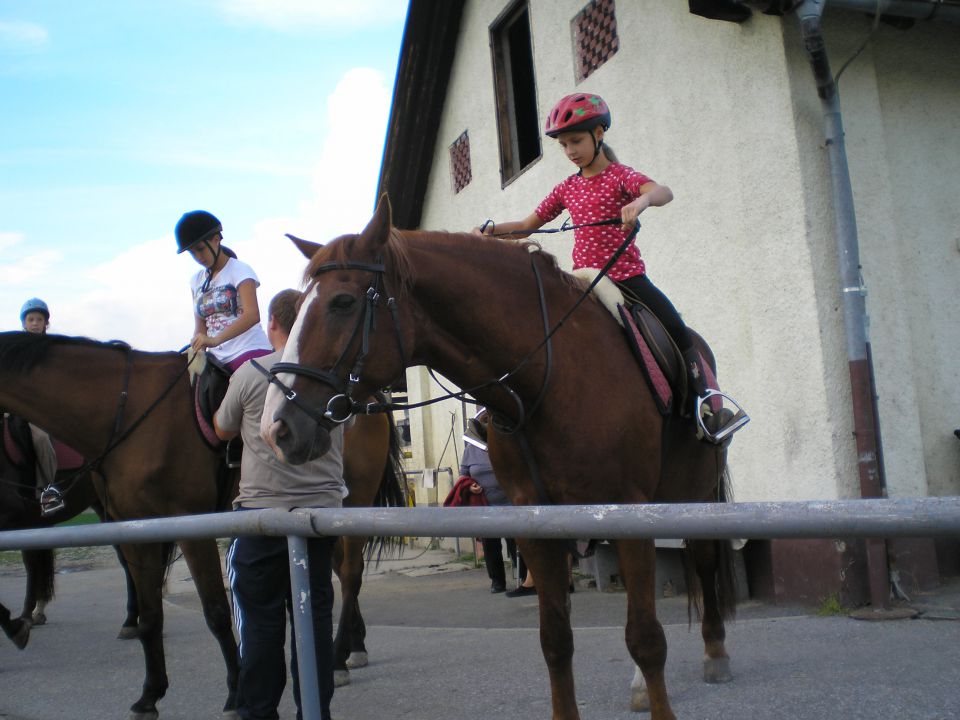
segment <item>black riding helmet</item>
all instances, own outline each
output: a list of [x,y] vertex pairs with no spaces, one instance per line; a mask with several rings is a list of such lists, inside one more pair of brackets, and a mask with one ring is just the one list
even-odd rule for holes
[[175,234],[178,246],[178,254],[188,250],[195,245],[208,240],[216,233],[222,233],[222,224],[213,214],[202,210],[196,210],[185,213],[178,222],[175,229]]

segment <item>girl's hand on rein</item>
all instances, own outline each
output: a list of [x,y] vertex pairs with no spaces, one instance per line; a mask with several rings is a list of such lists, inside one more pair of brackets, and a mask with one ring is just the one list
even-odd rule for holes
[[191,343],[191,347],[194,352],[198,354],[204,352],[207,347],[215,347],[217,344],[215,340],[204,333],[197,333],[194,337]]
[[639,216],[650,204],[648,199],[641,195],[641,196],[624,206],[621,211],[622,224],[621,229],[626,234],[630,233],[634,228],[637,222]]

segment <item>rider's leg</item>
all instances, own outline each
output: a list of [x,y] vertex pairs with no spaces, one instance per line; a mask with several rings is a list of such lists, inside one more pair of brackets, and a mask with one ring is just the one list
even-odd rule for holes
[[653,284],[646,275],[638,275],[619,282],[624,287],[655,314],[678,347],[683,357],[688,376],[691,394],[698,398],[705,395],[707,389],[700,364],[700,357],[693,345],[693,341],[688,329],[674,306],[664,293]]
[[[693,412],[695,417],[712,414],[709,404],[705,402],[712,392],[707,386],[702,360],[699,352],[694,346],[692,336],[676,309],[666,295],[653,284],[646,275],[638,275],[619,282],[621,286],[645,305],[655,314],[676,343],[682,355],[687,372],[690,394],[693,401]],[[704,426],[702,421],[698,422],[698,433],[702,431],[708,440],[720,442],[747,423],[749,419],[734,401],[738,409],[736,413],[724,409],[712,418],[709,430]]]

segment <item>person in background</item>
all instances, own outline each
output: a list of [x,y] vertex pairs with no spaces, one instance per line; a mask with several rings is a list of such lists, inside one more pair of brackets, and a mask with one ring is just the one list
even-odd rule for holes
[[[240,640],[240,672],[238,688],[238,713],[243,720],[276,719],[287,676],[284,658],[286,615],[293,613],[286,537],[260,537],[234,538],[228,553],[227,564]],[[331,449],[319,459],[295,466],[280,462],[261,437],[259,427],[269,380],[251,361],[240,366],[232,375],[226,395],[213,421],[218,437],[226,441],[240,433],[244,442],[239,490],[233,509],[341,507],[346,492],[342,468],[343,424],[331,432]],[[311,605],[322,720],[330,720],[330,703],[334,692],[332,624],[333,590],[331,579],[333,537],[308,538]],[[267,331],[275,352],[260,359],[267,370],[279,361],[296,317],[297,290],[284,290],[270,304]],[[291,649],[291,670],[298,720],[302,720],[296,643]]]
[[[483,426],[478,419],[486,411],[482,410],[467,425],[467,429],[463,437],[465,443],[463,457],[460,466],[460,475],[474,480],[468,489],[475,494],[484,493],[488,506],[502,506],[511,504],[495,477],[487,452]],[[501,593],[506,591],[506,578],[501,538],[482,538],[482,544],[486,569],[491,582],[490,593]],[[506,543],[508,555],[516,568],[516,544],[512,538],[506,538]]]
[[186,251],[204,268],[195,274],[191,281],[195,323],[191,346],[194,353],[208,351],[232,372],[246,360],[265,355],[271,352],[270,344],[260,324],[260,313],[257,299],[258,277],[250,266],[238,260],[235,253],[222,244],[222,223],[212,214],[202,209],[184,213],[176,225],[175,232],[179,254]]
[[[52,514],[63,508],[62,495],[53,484],[56,478],[57,464],[56,453],[49,435],[43,430],[32,424],[28,424],[36,462],[36,486],[40,492],[41,504],[44,515]],[[49,328],[50,314],[48,306],[42,299],[34,297],[27,300],[21,308],[20,315],[21,325],[24,331],[44,336]],[[14,425],[23,421],[10,415],[7,421]]]

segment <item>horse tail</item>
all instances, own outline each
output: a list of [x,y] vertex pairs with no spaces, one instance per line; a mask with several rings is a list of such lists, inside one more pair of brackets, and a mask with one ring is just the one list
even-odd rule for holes
[[[380,485],[373,502],[373,507],[407,507],[407,497],[402,464],[403,457],[400,434],[391,413],[386,413],[389,425],[389,435],[388,450]],[[396,536],[392,537],[382,537],[368,538],[364,550],[366,561],[378,564],[384,552],[391,554],[395,551],[401,553],[403,549],[403,537]],[[378,392],[375,397],[379,403],[384,401],[383,396]]]
[[174,542],[166,542],[162,544],[161,554],[162,562],[165,566],[162,589],[166,593],[166,585],[172,567],[177,558],[175,556],[175,552],[177,548],[177,544]]
[[[735,565],[736,558],[731,539],[717,539],[715,540],[695,540],[686,542],[683,556],[685,578],[688,591],[688,623],[692,623],[694,611],[698,617],[703,617],[705,600],[700,571],[705,573],[709,579],[711,593],[716,611],[722,619],[731,619],[736,615],[737,581]],[[732,500],[731,478],[726,462],[726,450],[718,450],[716,502],[727,502]]]

